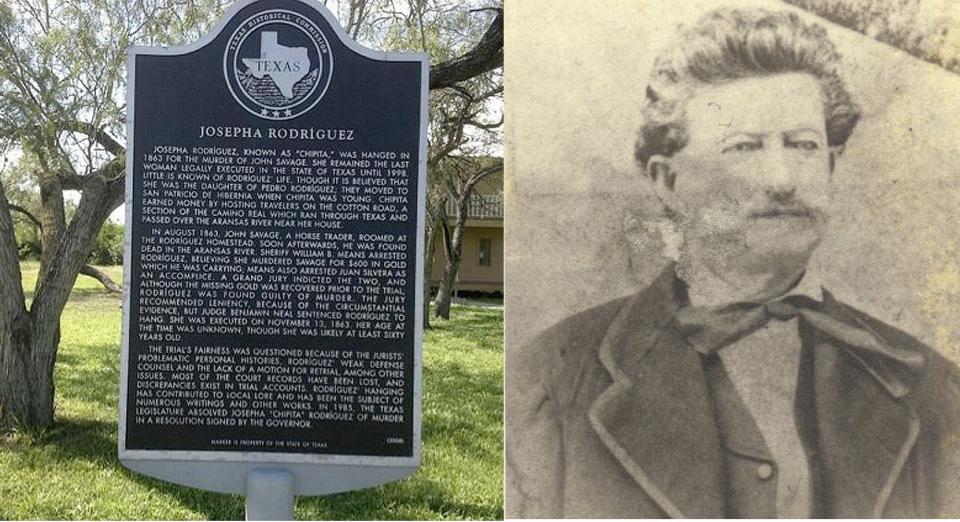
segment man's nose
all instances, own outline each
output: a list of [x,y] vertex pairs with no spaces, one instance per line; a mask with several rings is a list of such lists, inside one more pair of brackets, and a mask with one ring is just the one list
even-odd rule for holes
[[764,188],[768,196],[775,201],[782,202],[789,201],[795,195],[797,187],[797,181],[782,144],[775,143],[765,149],[764,154]]

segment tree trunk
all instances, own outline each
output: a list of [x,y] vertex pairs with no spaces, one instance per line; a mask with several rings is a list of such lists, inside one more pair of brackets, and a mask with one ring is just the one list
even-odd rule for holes
[[[444,224],[440,218],[435,218],[427,228],[426,233],[424,273],[423,305],[424,328],[431,328],[429,316],[429,303],[431,295],[431,283],[433,268],[433,262],[436,250],[436,242],[440,228]],[[441,208],[440,212],[445,212],[445,208]]]
[[101,178],[92,178],[84,189],[76,214],[55,244],[47,252],[41,265],[34,299],[29,312],[25,310],[12,224],[6,199],[0,195],[0,289],[5,297],[0,302],[0,409],[0,428],[15,426],[38,428],[50,426],[54,418],[54,370],[60,336],[60,317],[74,283],[92,248],[99,228],[124,197],[122,180],[109,182]]
[[[85,265],[80,269],[80,274],[89,276],[95,279],[99,282],[109,291],[115,293],[119,293],[123,290],[108,275],[90,265]],[[41,252],[44,252],[44,245],[49,248],[59,239],[43,235],[44,228],[41,221],[28,210],[18,205],[13,204],[9,204],[9,208],[14,211],[19,212],[32,222],[40,232],[42,237]],[[61,221],[65,222],[65,219],[61,212]],[[65,224],[59,227],[62,233]],[[63,210],[62,204],[59,210]],[[44,256],[41,260],[43,263]]]
[[0,328],[0,431],[17,426],[46,426],[52,419],[52,403],[45,404],[43,398],[46,394],[41,390],[48,385],[43,380],[43,372],[36,374],[30,356],[30,325],[29,316],[24,312],[13,318],[5,317]]
[[462,239],[467,217],[470,195],[473,191],[466,191],[457,198],[458,213],[452,232],[446,219],[442,219],[441,230],[443,235],[446,257],[443,276],[438,287],[435,316],[448,320],[450,315],[450,309],[454,285],[457,277],[462,256]]
[[43,176],[41,180],[40,192],[42,209],[40,230],[41,240],[41,266],[49,264],[50,258],[66,227],[66,217],[63,198],[63,189],[61,184],[55,176]]
[[0,293],[4,296],[0,300],[0,431],[18,424],[33,425],[44,417],[44,409],[37,406],[36,381],[29,353],[30,319],[25,307],[22,281],[13,230],[13,224],[7,200],[0,185]]
[[83,265],[80,270],[79,273],[93,278],[100,282],[107,290],[113,293],[122,293],[122,288],[118,285],[105,273],[90,265]]
[[445,210],[438,214],[441,218],[441,231],[443,235],[446,258],[444,273],[439,285],[437,293],[435,315],[444,319],[449,319],[450,309],[454,285],[457,277],[462,257],[462,241],[468,218],[469,203],[475,187],[483,178],[503,169],[502,160],[483,168],[469,176],[467,180],[455,187],[452,191],[456,196],[457,214],[452,231],[448,225]]
[[423,329],[429,329],[433,327],[430,322],[429,305],[431,292],[432,258],[433,255],[431,243],[436,234],[428,227],[425,232],[424,273],[424,282],[422,290],[422,305]]
[[440,282],[437,293],[435,308],[435,316],[449,321],[454,286],[459,267],[459,261],[455,262],[448,259],[445,264],[443,277]]

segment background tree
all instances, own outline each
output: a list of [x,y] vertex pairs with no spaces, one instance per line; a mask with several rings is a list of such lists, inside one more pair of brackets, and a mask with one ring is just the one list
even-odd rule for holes
[[[428,161],[429,183],[427,211],[427,275],[432,274],[432,263],[438,243],[443,246],[444,266],[436,295],[435,316],[449,320],[451,300],[462,257],[463,234],[468,216],[469,204],[477,184],[490,175],[502,171],[503,161],[489,160],[488,153],[495,143],[502,142],[502,135],[498,132],[503,122],[502,111],[498,121],[488,121],[491,102],[502,95],[502,75],[493,73],[478,76],[435,95],[432,103],[433,113],[431,120],[431,146]],[[452,224],[447,213],[449,201],[457,211]]]
[[[30,175],[37,170],[37,162],[28,155],[23,155],[8,169],[6,164],[0,173],[0,184],[6,188],[5,193],[11,209],[16,243],[20,259],[39,261],[42,256],[42,238],[43,224],[39,217],[41,210],[39,193],[35,179]],[[97,280],[110,292],[120,293],[122,288],[106,274],[92,265],[109,265],[122,263],[123,251],[123,226],[109,222],[104,224],[97,236],[91,253],[86,264],[81,267],[79,274],[88,276]],[[76,211],[76,204],[71,200],[65,200],[64,209],[65,218],[68,223]]]
[[39,195],[34,182],[29,176],[28,169],[23,168],[23,161],[12,161],[5,156],[11,152],[9,144],[0,149],[0,155],[4,156],[0,170],[0,183],[5,189],[6,196],[14,212],[13,216],[16,245],[21,259],[39,260],[41,251],[40,236],[40,223],[36,216],[39,205]]
[[[0,0],[0,140],[15,145],[29,161],[23,165],[37,188],[41,258],[37,285],[29,308],[24,299],[12,207],[6,184],[0,192],[0,418],[0,428],[49,426],[54,420],[54,370],[59,339],[59,320],[74,282],[90,254],[102,224],[123,201],[125,183],[124,106],[126,48],[131,45],[175,45],[200,38],[229,3],[216,0],[63,0],[55,4],[47,0]],[[396,2],[355,0],[334,4],[337,11],[347,10],[349,32],[368,42],[393,41],[398,34],[418,34],[419,48],[428,48],[428,33],[447,29],[430,27],[430,22],[468,17],[455,2],[412,0],[404,7]],[[502,65],[502,11],[496,11],[492,23],[468,51],[436,66],[430,75],[431,88],[442,89]],[[69,217],[63,191],[78,191],[80,195],[74,214]],[[464,24],[450,23],[453,32]]]
[[[502,147],[502,102],[503,84],[502,65],[503,13],[501,3],[488,3],[472,8],[451,23],[432,23],[426,27],[433,28],[430,39],[414,30],[410,34],[421,35],[420,49],[430,52],[433,60],[442,63],[431,70],[431,95],[426,208],[424,280],[424,325],[429,328],[430,284],[436,250],[440,244],[444,247],[445,259],[444,274],[438,287],[435,309],[436,316],[448,319],[454,282],[459,269],[465,214],[459,229],[451,231],[446,213],[450,199],[467,204],[477,183],[492,172],[487,172],[471,183],[466,183],[464,162],[453,159],[486,156]],[[476,32],[479,26],[470,22],[468,17],[485,15],[494,17],[482,34]],[[464,43],[478,39],[478,44],[464,52]],[[416,28],[423,27],[423,15],[418,15]],[[448,27],[446,35],[438,28]]]
[[[502,2],[495,0],[475,0],[468,2],[452,0],[413,0],[403,3],[387,0],[362,2],[354,0],[350,2],[330,2],[328,6],[337,13],[349,33],[369,47],[397,50],[427,52],[431,59],[430,89],[431,89],[426,209],[423,314],[425,327],[429,328],[430,283],[435,252],[447,224],[446,203],[457,194],[469,199],[470,193],[450,193],[452,187],[468,188],[471,193],[473,185],[460,184],[462,170],[439,167],[448,157],[487,156],[502,146],[502,113],[503,15]],[[453,284],[446,284],[438,292],[438,303],[447,302],[442,317],[449,318],[449,301]],[[442,243],[447,251],[460,252],[462,233],[449,236]],[[451,269],[453,281],[459,266],[459,259],[454,264],[446,263],[445,272]]]
[[[0,4],[0,138],[17,145],[22,152],[20,165],[38,189],[39,203],[35,213],[28,211],[39,228],[41,250],[39,276],[29,309],[24,300],[12,211],[25,215],[25,208],[12,203],[6,185],[0,198],[0,333],[0,425],[47,426],[53,422],[53,374],[59,339],[59,319],[78,273],[83,269],[102,224],[124,199],[124,148],[117,136],[123,136],[126,48],[133,44],[166,44],[194,38],[210,23],[210,13],[220,10],[220,3],[212,0],[177,1],[123,0],[65,0],[55,4],[42,0],[16,0]],[[68,189],[81,193],[74,213],[69,217],[64,193]]]
[[437,223],[445,255],[445,265],[436,295],[435,313],[437,317],[449,319],[451,303],[455,284],[462,258],[463,237],[469,215],[468,211],[475,187],[484,179],[503,170],[503,158],[477,157],[447,157],[438,170],[442,175],[448,200],[453,201],[456,211],[452,223],[444,208]]

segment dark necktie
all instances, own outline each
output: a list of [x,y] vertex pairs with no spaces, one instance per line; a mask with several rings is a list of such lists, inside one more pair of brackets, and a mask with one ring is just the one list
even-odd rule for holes
[[704,354],[711,354],[749,335],[765,325],[772,318],[783,320],[799,317],[815,330],[837,342],[853,356],[861,360],[876,361],[880,364],[863,364],[895,396],[902,396],[908,389],[896,375],[896,370],[890,366],[890,362],[914,369],[920,368],[924,362],[923,357],[918,353],[891,346],[883,340],[866,329],[843,322],[821,311],[820,303],[806,296],[794,295],[763,303],[739,303],[718,307],[685,307],[678,310],[674,318],[678,331],[682,333],[693,348]]

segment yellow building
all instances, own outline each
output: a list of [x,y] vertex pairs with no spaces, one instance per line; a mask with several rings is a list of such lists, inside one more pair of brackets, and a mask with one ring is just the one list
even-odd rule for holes
[[[453,295],[466,291],[475,292],[503,293],[504,240],[503,235],[503,180],[502,172],[490,176],[478,183],[470,200],[468,211],[468,217],[463,234],[462,257]],[[446,256],[442,240],[438,240],[434,255],[431,279],[431,287],[436,288],[441,280],[446,260]],[[457,211],[455,202],[450,201],[446,209],[451,226],[456,218]]]

